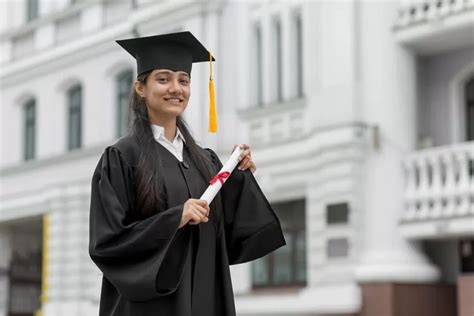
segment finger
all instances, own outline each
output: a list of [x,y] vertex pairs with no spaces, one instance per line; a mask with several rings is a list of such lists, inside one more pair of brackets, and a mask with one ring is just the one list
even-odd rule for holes
[[195,219],[192,219],[187,223],[191,225],[195,225],[199,224],[200,221],[199,221]]
[[255,162],[252,161],[252,163],[250,167],[250,169],[252,172],[253,174],[255,172],[257,168]]
[[206,200],[200,199],[198,200],[197,201],[198,205],[199,205],[205,208],[209,208],[208,202]]
[[208,206],[207,201],[205,200],[199,200],[197,199],[193,201],[195,202],[191,204],[192,208],[195,209],[202,208],[206,209]]
[[198,224],[202,222],[208,222],[209,219],[208,218],[206,214],[203,214],[196,210],[196,224]]
[[241,153],[239,157],[239,161],[245,158],[246,157],[250,157],[251,155],[251,153],[249,149],[247,149],[245,150]]
[[249,168],[250,168],[251,164],[251,162],[249,161],[247,162],[246,162],[243,168],[243,170],[245,170]]
[[208,216],[206,215],[208,211],[207,208],[205,208],[199,205],[197,205],[196,207],[195,205],[195,210],[204,216]]
[[251,160],[249,160],[246,166],[246,170],[247,168],[250,169],[253,173],[256,169],[256,166],[254,162]]
[[244,168],[247,168],[249,164],[250,160],[249,156],[245,157],[239,165],[239,170],[244,170]]
[[196,210],[195,209],[193,215],[194,215],[196,216],[192,218],[199,222],[203,221],[206,216],[203,214]]

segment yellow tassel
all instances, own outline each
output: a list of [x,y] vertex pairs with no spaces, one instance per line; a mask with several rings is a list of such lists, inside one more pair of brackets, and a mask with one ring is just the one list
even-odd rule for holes
[[209,90],[210,103],[209,120],[209,132],[216,133],[217,131],[217,118],[215,105],[215,101],[214,84],[212,76],[212,55],[210,51],[210,69]]

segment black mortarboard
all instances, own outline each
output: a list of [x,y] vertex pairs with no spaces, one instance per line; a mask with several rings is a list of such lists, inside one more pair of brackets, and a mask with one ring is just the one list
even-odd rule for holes
[[210,76],[209,87],[210,101],[209,124],[209,131],[215,133],[217,130],[217,122],[215,104],[213,79],[212,76],[212,61],[216,61],[212,55],[199,41],[190,31],[172,33],[145,37],[117,40],[116,42],[135,58],[137,62],[137,73],[138,75],[154,69],[168,69],[174,71],[184,71],[191,75],[192,63],[210,61]]
[[[190,31],[172,33],[145,37],[117,40],[116,42],[121,46],[135,58],[137,62],[137,74],[139,75],[147,71],[155,69],[169,69],[175,71],[184,71],[191,75],[192,63],[210,61],[210,53]],[[212,58],[213,62],[216,59]]]

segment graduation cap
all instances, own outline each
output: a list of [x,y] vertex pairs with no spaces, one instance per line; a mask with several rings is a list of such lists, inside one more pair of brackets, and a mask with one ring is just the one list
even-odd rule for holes
[[152,36],[118,40],[116,42],[136,59],[137,63],[137,71],[138,75],[154,69],[169,69],[173,71],[183,71],[191,75],[192,63],[210,61],[210,67],[209,91],[210,97],[209,131],[213,133],[217,132],[217,122],[215,106],[214,88],[212,74],[212,61],[216,61],[213,56],[191,32],[187,31],[183,32],[173,33]]

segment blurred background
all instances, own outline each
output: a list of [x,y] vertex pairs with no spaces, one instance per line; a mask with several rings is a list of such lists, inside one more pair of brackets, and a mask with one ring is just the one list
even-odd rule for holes
[[214,66],[219,133],[208,134],[208,63],[193,66],[192,96],[184,117],[199,145],[214,148],[224,162],[236,143],[250,143],[258,169],[254,175],[281,220],[288,245],[255,262],[231,267],[238,315],[437,316],[474,316],[474,0],[400,1],[366,0],[328,1],[252,1],[220,0],[198,1],[87,0],[0,0],[0,173],[0,316],[28,316],[97,315],[102,274],[88,256],[90,186],[92,173],[104,148],[127,133],[128,100],[131,86],[136,76],[135,60],[114,42],[118,39],[189,30],[217,57]]

